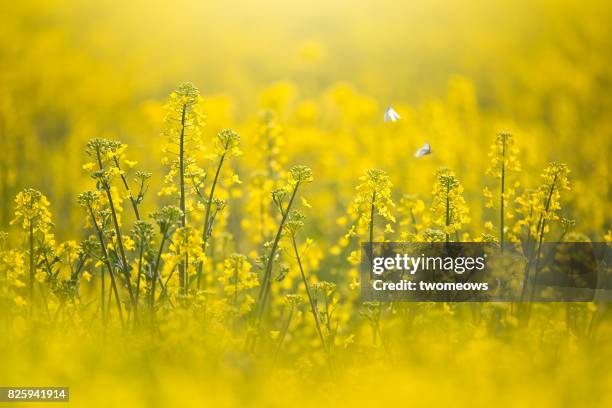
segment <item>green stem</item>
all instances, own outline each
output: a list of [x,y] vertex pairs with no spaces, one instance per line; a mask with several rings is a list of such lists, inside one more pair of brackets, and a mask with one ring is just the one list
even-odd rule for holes
[[304,271],[294,235],[292,237],[292,243],[294,251],[297,261],[298,265],[305,288],[309,302],[311,310],[312,315],[314,319],[318,335],[320,339],[323,348],[329,355],[329,351],[324,337],[321,329],[316,306],[314,299],[311,293],[309,284]]
[[[131,284],[129,266],[123,245],[121,230],[119,226],[117,215],[109,184],[105,182],[103,186],[106,193],[111,211],[111,215],[117,237],[117,241],[120,252],[122,264],[122,269],[126,281],[126,285],[132,306],[135,308],[135,300]],[[104,168],[100,152],[98,149],[97,154],[97,158],[100,171]],[[137,320],[137,315],[135,311],[135,317]],[[93,210],[92,215],[93,217]]]
[[29,247],[30,251],[29,256],[29,270],[30,274],[29,285],[29,290],[30,312],[30,318],[33,314],[34,306],[34,282],[35,278],[34,257],[34,239],[32,219],[29,219]]
[[372,197],[370,212],[369,233],[369,254],[370,262],[373,263],[373,249],[374,223],[375,207],[376,191],[374,191]]
[[135,297],[135,313],[137,313],[139,299],[140,285],[142,270],[142,264],[144,248],[144,242],[141,242],[141,247],[139,253],[138,269],[137,274],[136,290]]
[[158,299],[158,302],[164,299],[167,299],[171,305],[172,307],[173,305],[169,298],[168,299],[167,287],[168,283],[172,277],[176,268],[173,268],[173,269],[168,276],[165,285],[162,281],[161,278],[159,279],[162,290]]
[[91,215],[92,222],[96,231],[100,242],[103,259],[109,273],[111,279],[111,283],[115,298],[119,314],[119,316],[122,327],[125,327],[125,323],[123,315],[122,307],[117,285],[112,266],[110,263],[106,246],[104,238],[103,233],[98,224],[92,209],[93,208],[89,207],[90,217]]
[[[180,197],[181,221],[181,227],[186,227],[186,210],[185,187],[185,181],[184,177],[185,169],[185,139],[186,117],[186,110],[187,106],[185,103],[182,108],[181,119],[181,129],[179,139],[179,169]],[[179,288],[182,294],[186,292],[186,279],[188,272],[188,258],[186,253],[185,257],[185,261],[180,263],[178,266],[179,270]]]
[[409,209],[410,213],[411,219],[413,226],[413,227],[415,234],[418,234],[418,231],[416,218],[414,214],[414,212],[412,208]]
[[[374,221],[375,209],[376,191],[374,191],[372,197],[370,212],[369,235],[369,255],[370,261],[372,264],[374,259],[373,255],[374,226],[375,228]],[[380,319],[382,307],[379,307],[377,314],[378,314],[377,318]],[[374,334],[374,342],[376,345],[376,331]],[[329,323],[329,318],[327,319],[328,325],[328,331],[330,330]],[[327,303],[327,297],[326,300]]]
[[295,198],[299,187],[300,182],[297,182],[294,188],[286,209],[284,212],[281,208],[282,218],[266,264],[266,268],[264,276],[262,280],[262,285],[258,297],[258,302],[256,314],[255,328],[259,327],[270,291],[270,281],[272,270],[274,257],[282,234],[283,228],[289,213],[290,209]]
[[[223,153],[220,158],[212,184],[210,192],[207,201],[202,234],[202,249],[205,254],[206,250],[206,247],[209,234],[208,233],[210,214],[215,191],[218,180],[220,173],[225,157],[226,153]],[[203,262],[201,262],[198,267],[197,276],[197,288],[200,289],[201,285],[201,279],[203,268]]]
[[101,267],[100,270],[101,288],[100,303],[102,318],[104,326],[106,326],[106,322],[105,303],[105,276],[104,278],[105,273],[104,268]]
[[[531,293],[531,298],[532,300],[535,293],[535,287],[538,271],[538,266],[545,226],[545,215],[549,210],[557,178],[557,174],[555,174],[548,196],[546,202],[544,211],[540,213],[540,215],[537,226],[536,231],[539,237],[538,249],[536,255],[536,269],[534,273],[534,278],[532,279],[533,285]],[[531,253],[526,267],[524,281],[521,296],[521,300],[523,300],[527,290],[528,278],[530,273],[530,269],[533,261],[533,256]]]
[[446,243],[449,243],[450,239],[450,236],[448,232],[448,228],[450,224],[450,196],[449,198],[450,190],[450,184],[448,181],[446,187],[447,188],[446,193],[446,214],[445,225],[447,230],[446,233]]
[[132,194],[131,190],[123,173],[120,166],[119,162],[116,156],[114,156],[114,161],[116,166],[119,171],[120,177],[123,183],[125,189],[128,193],[136,219],[139,220],[141,219],[139,214],[138,205]]
[[505,200],[504,194],[505,192],[505,157],[506,145],[506,141],[504,138],[502,148],[501,173],[501,183],[500,206],[500,245],[502,254],[504,250],[504,222]]
[[154,310],[155,302],[156,284],[158,277],[158,273],[160,264],[161,256],[164,246],[165,242],[167,238],[168,228],[166,228],[163,232],[159,250],[158,251],[154,268],[153,272],[152,281],[150,301],[150,306],[152,311]]
[[116,214],[116,211],[110,190],[110,188],[106,188],[106,192],[110,207],[114,226],[117,237],[117,241],[120,253],[122,265],[122,269],[126,280],[126,285],[131,302],[135,310],[135,317],[137,320],[136,300],[133,293],[131,281],[130,276],[129,266],[125,252],[122,236],[121,230],[118,222],[118,218]]

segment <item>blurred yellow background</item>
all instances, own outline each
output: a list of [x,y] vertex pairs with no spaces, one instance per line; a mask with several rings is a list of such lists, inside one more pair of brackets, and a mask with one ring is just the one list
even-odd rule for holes
[[[475,160],[479,151],[485,152],[494,133],[503,129],[515,130],[528,165],[540,169],[549,160],[567,161],[575,177],[582,180],[574,206],[595,218],[588,231],[594,233],[610,226],[601,204],[610,201],[608,164],[611,131],[610,8],[606,1],[386,1],[236,1],[227,3],[201,1],[133,1],[127,2],[53,0],[4,2],[0,16],[0,147],[3,153],[0,171],[1,225],[8,225],[11,198],[24,186],[37,187],[49,195],[60,218],[69,219],[75,196],[87,178],[76,170],[83,164],[82,151],[85,141],[94,136],[116,137],[129,144],[140,160],[160,151],[162,118],[158,112],[167,94],[185,79],[194,82],[201,90],[209,106],[207,135],[212,137],[218,127],[233,127],[255,117],[262,106],[278,109],[282,125],[305,127],[297,116],[303,114],[323,133],[344,127],[348,134],[375,132],[374,139],[386,138],[394,148],[382,153],[386,162],[401,161],[425,141],[430,141],[441,162],[458,171],[460,178],[472,177],[456,166],[477,171],[484,160]],[[365,140],[353,149],[330,145],[329,167],[338,162],[352,164],[355,176],[363,171],[363,161],[378,167],[384,164]],[[325,104],[325,98],[336,89],[356,104],[349,124],[341,124],[340,111]],[[416,168],[407,163],[402,174],[392,174],[395,184],[413,180],[415,171],[429,183],[432,171],[427,165]],[[406,119],[392,132],[380,125],[385,106],[394,105]],[[299,152],[306,142],[294,133],[287,148]],[[143,164],[155,173],[157,160]],[[419,192],[413,181],[411,192]]]
[[[568,164],[570,189],[561,191],[545,239],[612,241],[610,157],[612,142],[612,7],[604,0],[405,1],[397,0],[280,1],[128,0],[20,0],[0,4],[0,231],[8,230],[13,252],[0,248],[9,265],[19,253],[26,259],[26,241],[18,226],[10,227],[16,193],[29,186],[48,196],[57,242],[82,239],[90,234],[76,195],[95,186],[86,166],[85,144],[93,137],[116,139],[128,144],[127,157],[154,175],[141,211],[147,215],[171,200],[157,195],[163,184],[164,104],[180,83],[191,80],[201,91],[206,124],[202,138],[210,154],[218,130],[231,127],[240,133],[242,156],[227,161],[218,193],[228,200],[205,264],[209,292],[197,294],[195,309],[160,308],[159,337],[119,330],[116,320],[107,328],[96,315],[98,278],[82,283],[82,299],[58,308],[58,330],[40,313],[41,327],[26,325],[24,288],[16,285],[8,298],[6,339],[0,336],[0,381],[17,385],[69,384],[77,406],[184,406],[202,404],[224,406],[352,403],[375,406],[421,391],[420,402],[486,406],[539,406],[610,405],[611,319],[606,304],[536,304],[531,321],[520,326],[514,304],[459,305],[453,304],[361,305],[352,252],[358,250],[356,240],[367,240],[362,229],[346,237],[355,218],[366,220],[352,205],[366,168],[380,168],[389,175],[388,200],[397,203],[392,215],[377,213],[375,239],[404,239],[411,230],[438,227],[431,212],[436,168],[450,167],[461,182],[469,216],[456,235],[466,240],[498,237],[498,208],[489,208],[486,187],[498,198],[499,181],[486,172],[491,163],[490,148],[500,130],[512,132],[522,170],[509,173],[508,186],[516,193],[549,186],[541,174],[551,160]],[[274,282],[271,316],[261,356],[243,352],[247,313],[235,315],[227,293],[229,252],[242,252],[255,272],[257,258],[267,253],[261,245],[279,223],[268,193],[285,182],[286,170],[297,163],[311,167],[315,180],[303,189],[301,207],[308,217],[299,244],[309,243],[303,262],[314,285],[325,278],[338,286],[329,296],[338,326],[328,331],[344,376],[338,383],[332,381],[307,308],[301,308],[285,327],[286,343],[273,352],[288,309],[284,294],[305,293],[287,243],[281,255],[290,265],[287,279]],[[508,229],[523,229],[518,204],[508,202]],[[123,233],[135,224],[128,201],[124,198]],[[402,117],[397,123],[383,123],[383,114],[390,104]],[[427,141],[434,153],[418,160],[412,154]],[[211,174],[216,157],[201,165]],[[256,206],[264,201],[265,213],[259,221]],[[375,315],[382,321],[377,342]]]

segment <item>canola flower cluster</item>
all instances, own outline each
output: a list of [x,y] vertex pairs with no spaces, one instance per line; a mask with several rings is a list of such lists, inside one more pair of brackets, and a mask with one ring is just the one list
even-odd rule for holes
[[[294,2],[236,0],[230,4],[198,0],[157,1],[25,0],[1,5],[0,32],[0,386],[69,386],[71,405],[88,407],[243,406],[378,406],[402,404],[433,406],[611,406],[611,311],[607,303],[532,303],[532,285],[542,267],[540,248],[545,241],[611,241],[609,154],[612,140],[609,2],[601,1],[399,1],[355,2],[351,0]],[[524,259],[502,266],[504,287],[523,296],[522,304],[395,303],[361,302],[359,274],[360,242],[371,240],[410,242],[483,241],[491,245],[518,244]],[[201,87],[202,96],[194,85],[175,83],[188,77]]]
[[[437,323],[443,327],[471,327],[457,334],[480,333],[467,343],[497,349],[538,327],[549,331],[543,338],[571,355],[582,352],[578,343],[595,341],[609,329],[605,304],[544,305],[531,303],[542,243],[558,231],[562,240],[587,240],[586,236],[573,231],[574,222],[561,216],[563,199],[570,186],[568,165],[552,162],[543,169],[540,184],[526,188],[512,179],[522,170],[512,134],[501,133],[491,139],[489,174],[498,185],[494,192],[485,187],[482,199],[486,207],[495,209],[481,234],[474,233],[464,187],[455,172],[443,166],[435,171],[430,201],[408,192],[398,197],[388,172],[370,168],[357,181],[352,201],[336,222],[344,231],[327,252],[316,242],[307,214],[318,210],[308,200],[309,185],[318,183],[310,167],[298,164],[285,171],[284,146],[291,141],[284,137],[272,110],[261,114],[253,156],[261,167],[244,174],[242,139],[235,130],[221,129],[208,145],[204,140],[203,99],[193,84],[183,84],[167,99],[163,164],[167,172],[157,197],[151,192],[153,173],[137,170],[138,163],[130,159],[126,143],[98,137],[86,143],[83,170],[90,175],[90,189],[78,195],[77,201],[83,211],[83,240],[57,243],[48,198],[40,191],[25,188],[14,200],[14,237],[4,232],[0,238],[0,300],[3,306],[1,331],[11,345],[42,333],[42,338],[61,336],[67,348],[84,335],[78,346],[85,354],[108,349],[137,360],[146,355],[160,367],[170,367],[182,358],[160,358],[167,352],[194,355],[207,372],[222,366],[221,378],[231,387],[245,382],[225,377],[232,372],[258,372],[252,383],[265,387],[267,376],[290,384],[292,379],[352,387],[351,378],[365,362],[368,372],[376,371],[379,364],[394,364],[403,334]],[[392,241],[435,242],[467,241],[522,244],[525,270],[507,274],[505,285],[522,287],[524,303],[487,305],[359,303],[358,242]],[[146,206],[147,199],[166,203],[155,210]],[[179,369],[191,372],[189,363]]]

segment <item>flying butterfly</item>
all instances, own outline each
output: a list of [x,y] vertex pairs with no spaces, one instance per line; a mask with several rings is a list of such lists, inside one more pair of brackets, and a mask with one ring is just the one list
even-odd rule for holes
[[390,105],[385,112],[384,117],[384,121],[385,123],[390,121],[395,122],[402,117],[398,114]]
[[431,154],[432,152],[431,148],[429,143],[426,143],[414,153],[414,157],[419,158],[423,157],[423,156]]

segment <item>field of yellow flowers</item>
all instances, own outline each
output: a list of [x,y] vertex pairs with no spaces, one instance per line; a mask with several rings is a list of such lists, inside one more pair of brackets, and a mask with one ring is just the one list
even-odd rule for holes
[[[111,2],[96,0],[30,0],[0,5],[0,386],[69,386],[71,405],[93,407],[275,406],[408,404],[418,406],[612,406],[612,312],[606,303],[383,303],[360,301],[360,241],[521,243],[528,258],[542,242],[612,242],[610,155],[612,148],[612,14],[605,1],[428,1],[328,2],[234,1],[231,5],[191,0]],[[389,105],[400,118],[383,120]],[[428,142],[431,152],[414,156]]]

